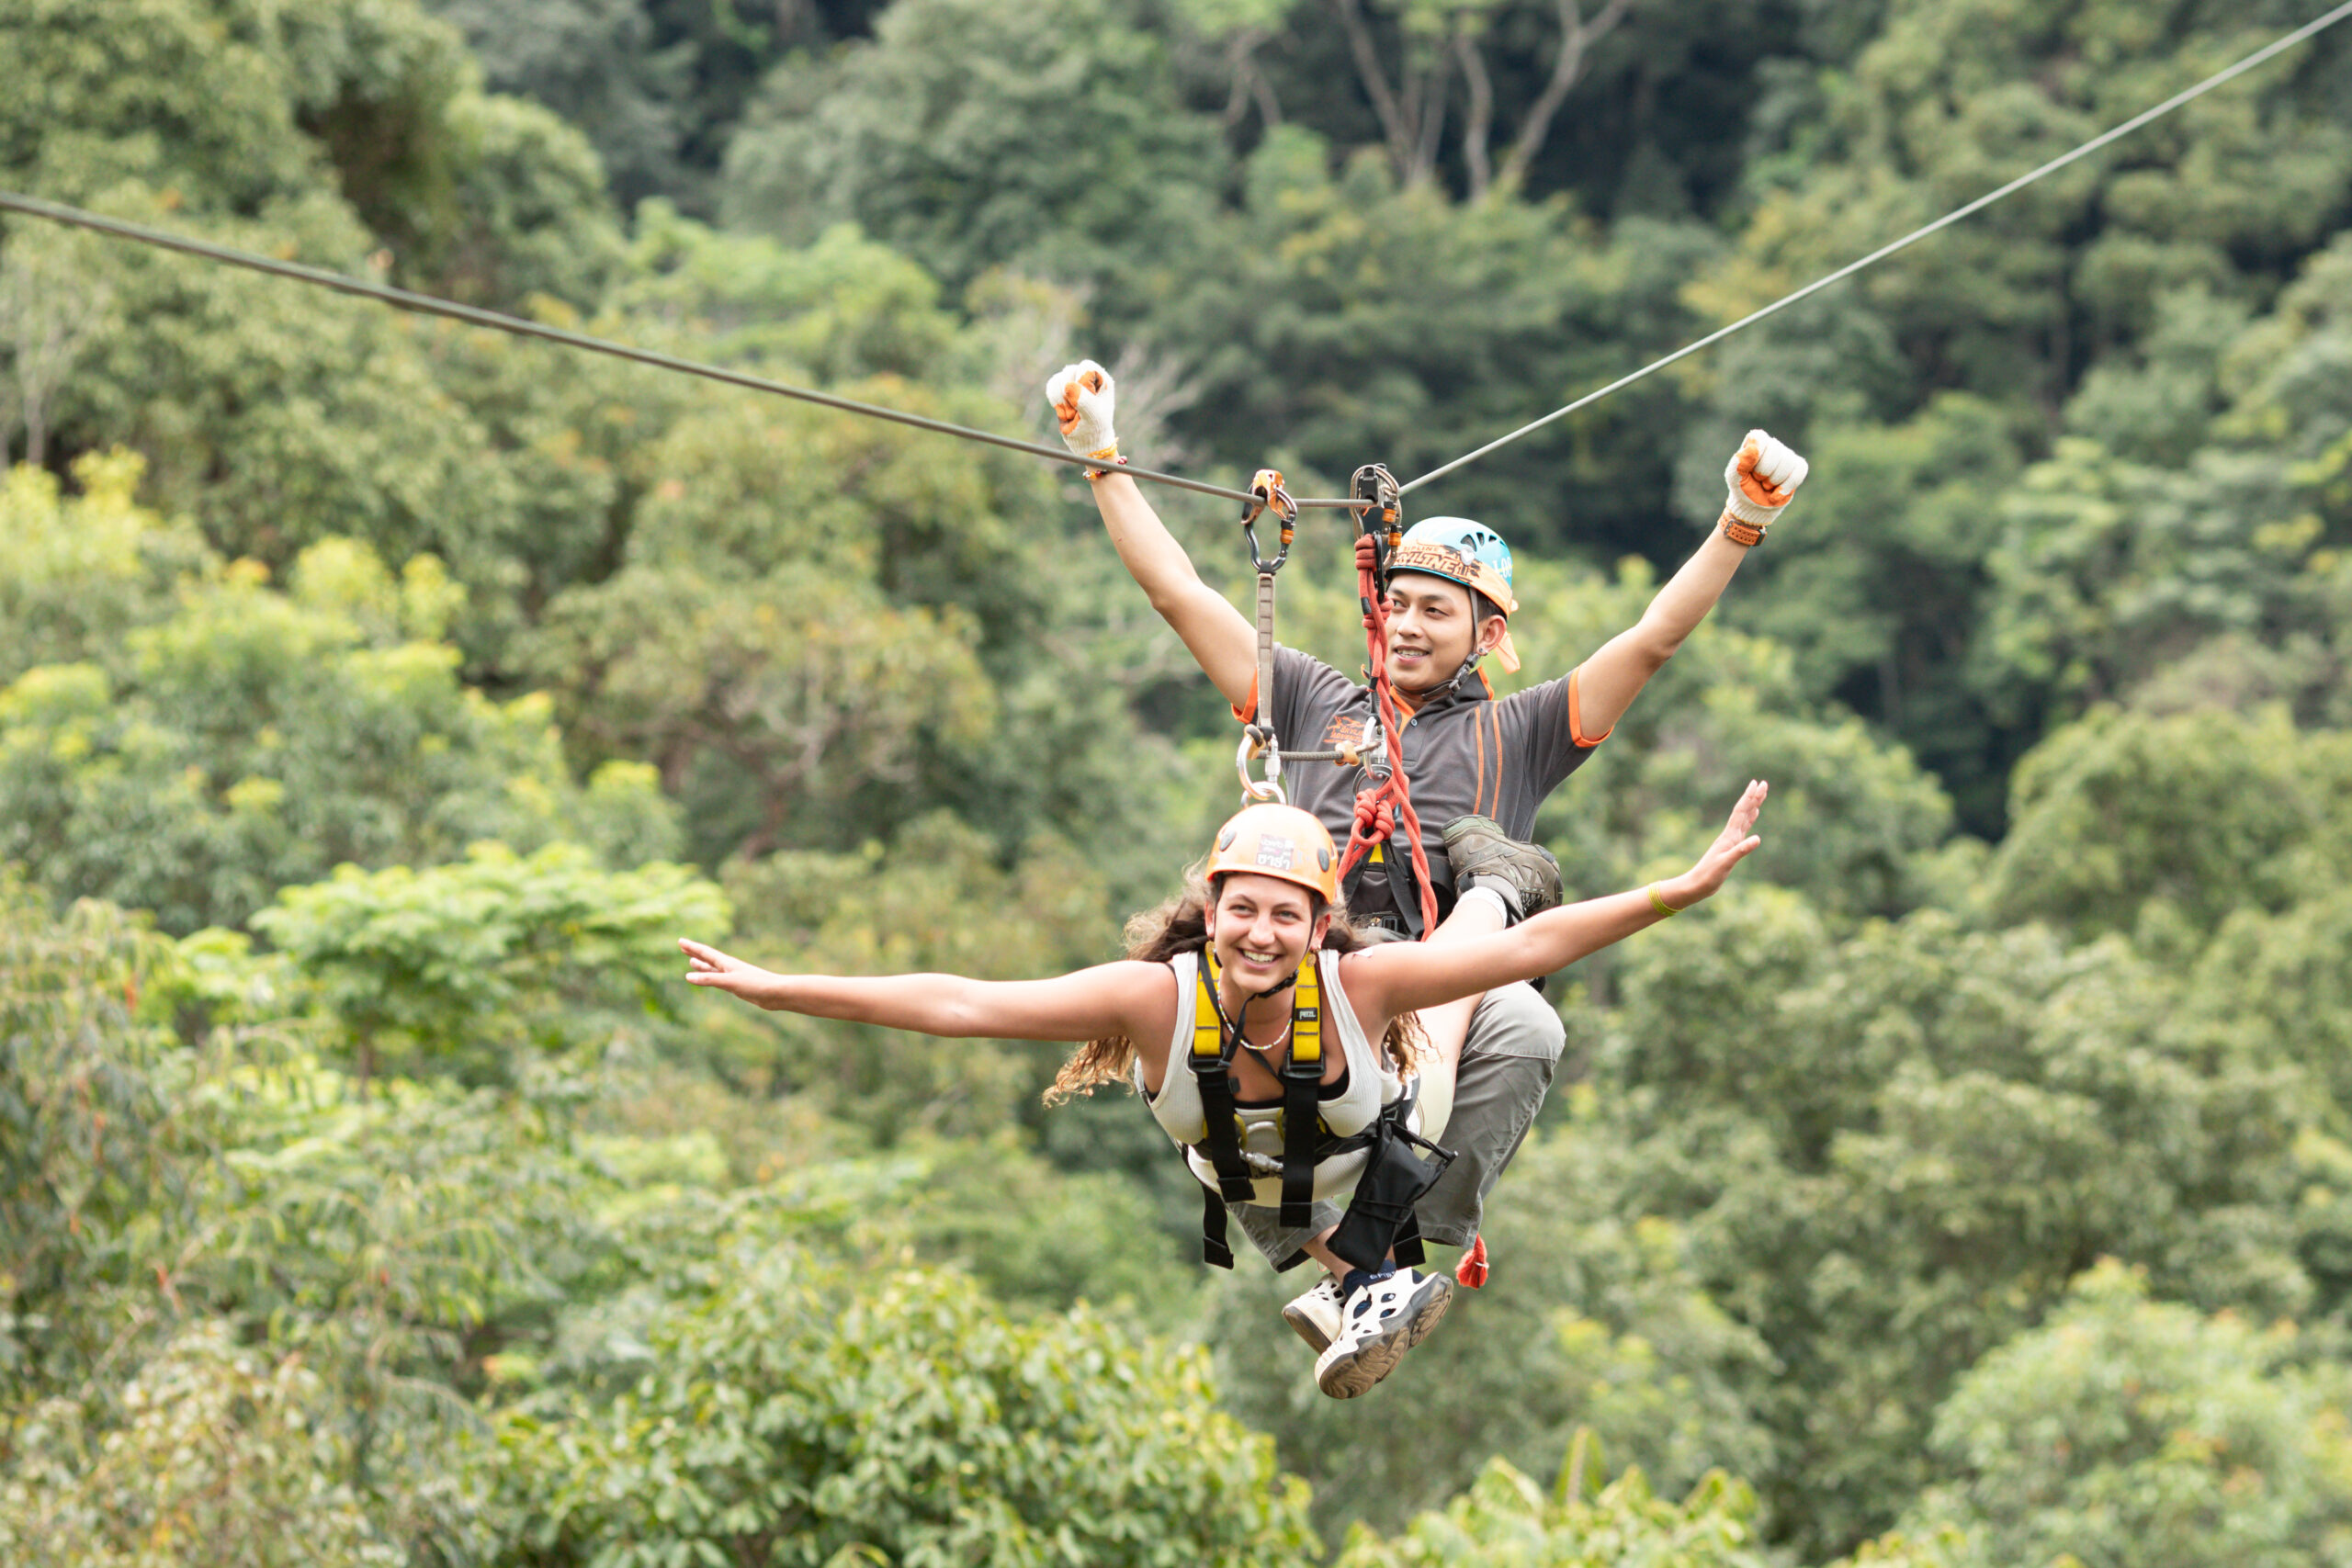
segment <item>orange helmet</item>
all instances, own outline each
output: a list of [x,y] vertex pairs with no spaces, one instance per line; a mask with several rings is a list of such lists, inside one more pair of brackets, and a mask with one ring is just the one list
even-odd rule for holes
[[1250,873],[1286,880],[1317,894],[1330,907],[1341,903],[1337,873],[1337,853],[1330,834],[1315,816],[1300,808],[1284,805],[1262,804],[1249,806],[1227,822],[1218,832],[1205,871],[1211,882],[1227,873]]

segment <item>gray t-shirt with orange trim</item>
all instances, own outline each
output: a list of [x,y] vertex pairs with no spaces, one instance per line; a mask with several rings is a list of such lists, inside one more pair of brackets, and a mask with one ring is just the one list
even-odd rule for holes
[[[1475,673],[1421,705],[1401,730],[1405,771],[1439,891],[1442,915],[1452,908],[1451,879],[1436,836],[1445,824],[1468,814],[1489,816],[1515,839],[1528,839],[1543,800],[1587,759],[1605,735],[1581,735],[1577,728],[1577,671],[1496,701]],[[1328,664],[1290,648],[1275,649],[1271,719],[1283,750],[1323,750],[1360,742],[1376,709],[1372,691]],[[1285,766],[1290,802],[1313,812],[1343,845],[1352,825],[1355,794],[1377,782],[1368,772],[1341,763],[1312,762]],[[1378,915],[1418,904],[1418,898],[1393,898],[1382,863],[1367,863],[1349,882],[1350,907],[1359,915]]]

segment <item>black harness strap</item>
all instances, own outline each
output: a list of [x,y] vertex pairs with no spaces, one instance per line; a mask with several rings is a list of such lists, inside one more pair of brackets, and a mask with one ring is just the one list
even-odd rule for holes
[[[1432,1186],[1454,1156],[1406,1129],[1414,1099],[1386,1105],[1372,1126],[1343,1139],[1331,1134],[1320,1111],[1324,1036],[1322,991],[1316,954],[1310,953],[1292,982],[1293,1009],[1287,1056],[1279,1073],[1283,1089],[1280,1224],[1301,1228],[1312,1222],[1315,1169],[1320,1161],[1360,1149],[1373,1151],[1332,1246],[1341,1258],[1365,1257],[1371,1268],[1394,1247],[1396,1260],[1410,1267],[1425,1259],[1412,1204]],[[1242,1038],[1238,1028],[1225,1018],[1217,994],[1218,970],[1213,953],[1203,952],[1198,977],[1193,1041],[1187,1059],[1204,1106],[1204,1135],[1193,1147],[1218,1176],[1216,1189],[1204,1188],[1203,1257],[1211,1267],[1233,1268],[1227,1204],[1254,1201],[1257,1176],[1244,1154],[1230,1065]],[[1429,1151],[1434,1164],[1415,1157],[1414,1147]]]
[[1198,996],[1208,1004],[1204,1010],[1196,1005],[1194,1037],[1187,1063],[1193,1075],[1204,1111],[1204,1134],[1196,1147],[1218,1176],[1218,1190],[1204,1190],[1204,1261],[1212,1267],[1232,1269],[1234,1260],[1227,1238],[1226,1203],[1250,1201],[1255,1195],[1254,1179],[1239,1145],[1240,1126],[1229,1068],[1240,1038],[1238,1029],[1228,1027],[1216,1000],[1215,954],[1204,950]]
[[[1365,903],[1362,886],[1375,865],[1386,875],[1393,909],[1383,909],[1369,919],[1418,940],[1423,935],[1419,880],[1414,872],[1404,827],[1400,823],[1382,847],[1377,862],[1369,853],[1352,868],[1342,885],[1346,899],[1352,906]],[[1441,923],[1451,916],[1458,897],[1450,863],[1442,853],[1429,858],[1431,891],[1435,897]]]

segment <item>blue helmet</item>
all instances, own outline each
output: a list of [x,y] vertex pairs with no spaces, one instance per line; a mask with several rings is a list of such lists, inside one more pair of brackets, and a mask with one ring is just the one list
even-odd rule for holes
[[[1388,573],[1419,572],[1451,581],[1485,596],[1507,617],[1519,608],[1513,596],[1511,551],[1498,534],[1480,523],[1459,517],[1442,516],[1421,520],[1407,531],[1388,560]],[[1494,652],[1506,670],[1518,671],[1521,663],[1507,630]]]
[[[1442,566],[1431,574],[1446,577],[1485,592],[1508,612],[1511,609],[1512,558],[1510,547],[1498,533],[1482,524],[1461,517],[1441,516],[1422,519],[1404,534],[1401,543],[1405,547],[1417,544],[1442,547],[1463,558],[1466,568],[1475,563],[1487,565],[1498,577],[1505,592],[1497,596],[1486,585],[1474,580],[1475,570],[1447,571]],[[1394,570],[1432,570],[1430,566],[1418,564],[1408,569],[1400,565]]]

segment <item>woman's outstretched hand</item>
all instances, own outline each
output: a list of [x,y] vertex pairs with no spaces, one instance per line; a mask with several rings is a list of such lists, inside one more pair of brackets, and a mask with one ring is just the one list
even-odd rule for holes
[[756,1006],[772,1007],[766,998],[774,993],[769,989],[778,977],[773,973],[743,962],[706,944],[681,938],[678,946],[689,958],[688,982],[695,985],[718,987]]
[[1768,783],[1751,780],[1731,813],[1725,828],[1690,872],[1659,886],[1660,895],[1677,910],[1710,897],[1720,889],[1736,865],[1759,846],[1762,840],[1751,832],[1770,791]]

